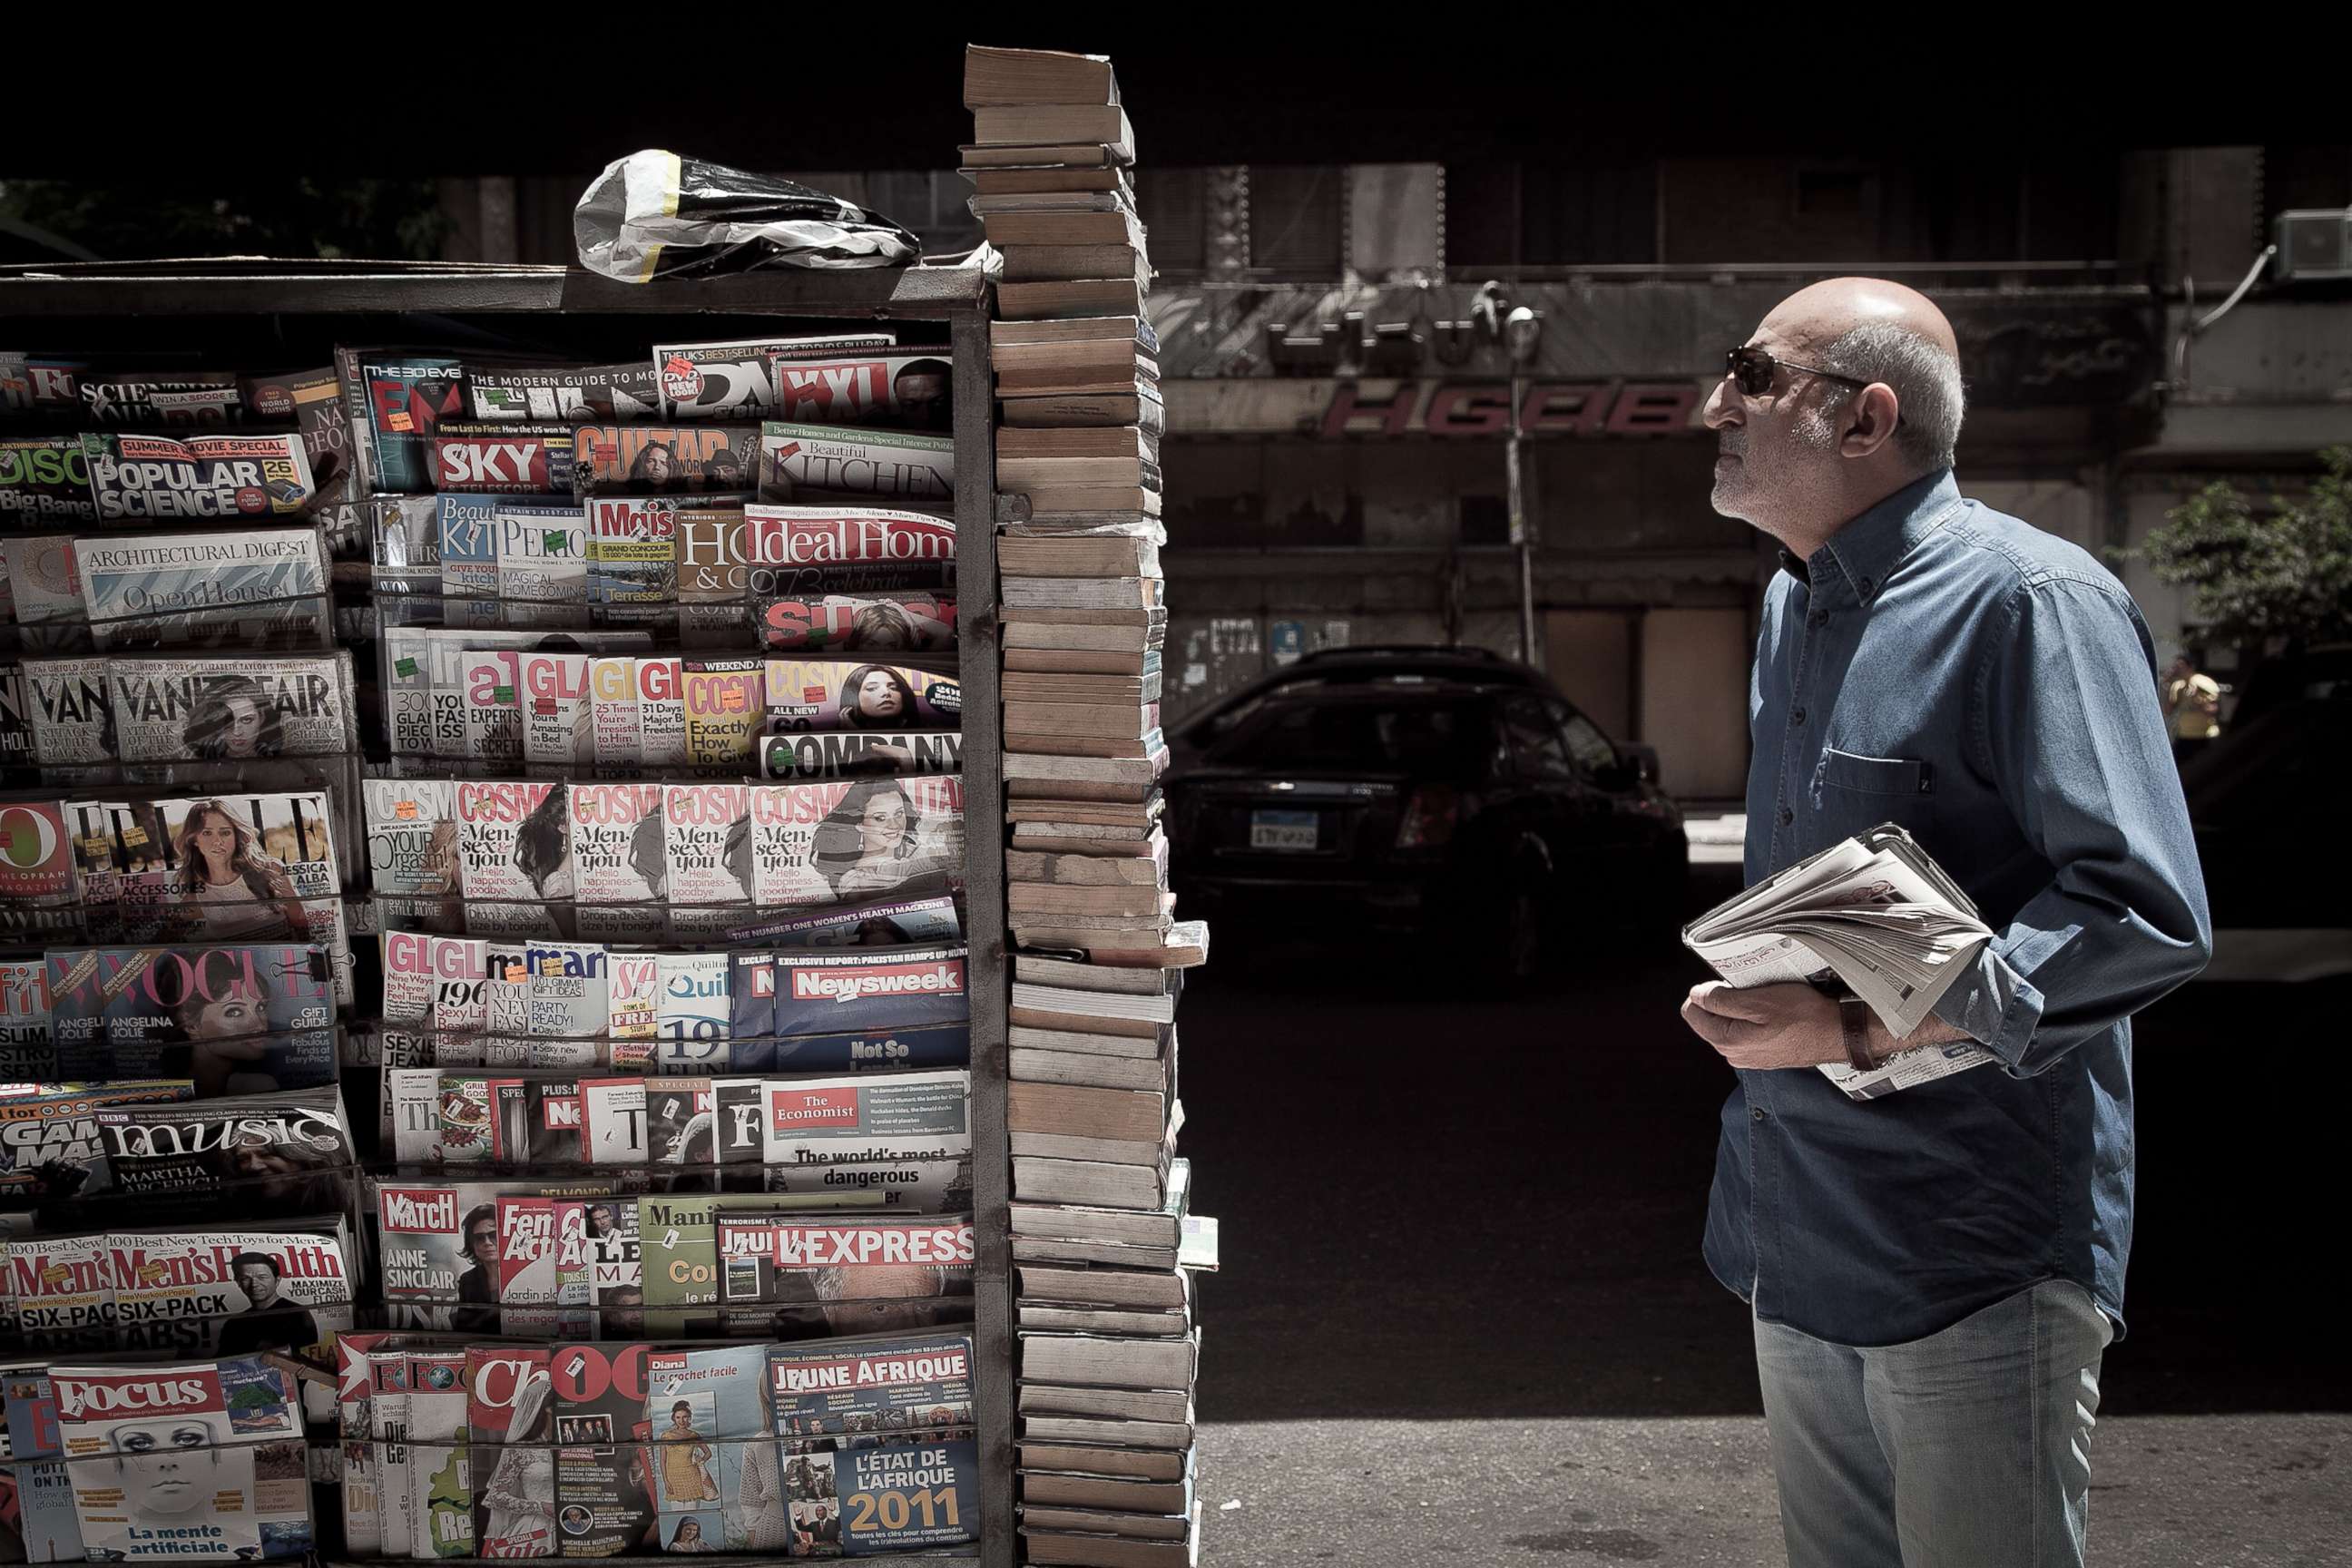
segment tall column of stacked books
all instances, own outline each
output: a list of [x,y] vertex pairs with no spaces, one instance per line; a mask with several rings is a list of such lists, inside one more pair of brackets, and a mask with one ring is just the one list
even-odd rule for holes
[[1193,1495],[1194,1270],[1215,1267],[1215,1222],[1188,1215],[1189,1165],[1173,1156],[1179,1125],[1174,1015],[1183,970],[1206,959],[1206,926],[1174,921],[1158,782],[1168,757],[1159,724],[1164,630],[1157,342],[1145,310],[1150,270],[1129,178],[1134,144],[1109,60],[1096,57],[973,47],[967,54],[965,94],[976,128],[962,161],[988,239],[1003,258],[992,345],[1002,416],[995,449],[998,489],[1011,498],[1000,542],[1008,922],[1016,950],[1010,1005],[1008,1124],[1013,1166],[1012,1244],[1016,1289],[1021,1532],[1029,1562],[1106,1568],[1162,1568],[1197,1559],[1200,1514]]

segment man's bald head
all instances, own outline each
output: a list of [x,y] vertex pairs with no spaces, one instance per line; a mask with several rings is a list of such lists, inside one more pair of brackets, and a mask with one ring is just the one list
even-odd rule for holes
[[1956,337],[1947,316],[1925,295],[1896,282],[1850,276],[1822,281],[1801,289],[1774,308],[1759,329],[1758,340],[1793,358],[1864,383],[1885,384],[1894,391],[1901,412],[1893,443],[1913,471],[1921,474],[1952,467],[1966,405]]
[[1811,284],[1786,299],[1767,316],[1759,333],[1780,338],[1791,351],[1822,347],[1857,329],[1878,326],[1895,326],[1932,345],[1957,362],[1957,342],[1948,319],[1927,297],[1899,283],[1850,276]]

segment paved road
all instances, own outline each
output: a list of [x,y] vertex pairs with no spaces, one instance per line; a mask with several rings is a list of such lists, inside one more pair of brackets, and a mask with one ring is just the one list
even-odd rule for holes
[[[1352,1496],[1343,1455],[1377,1451],[1393,1432],[1469,1430],[1489,1460],[1465,1466],[1448,1509],[1510,1513],[1527,1495],[1517,1428],[1549,1422],[1579,1442],[1627,1443],[1655,1465],[1691,1432],[1734,1445],[1743,1485],[1762,1486],[1751,1420],[1759,1406],[1743,1307],[1710,1279],[1697,1256],[1717,1108],[1732,1079],[1674,1017],[1693,963],[1653,944],[1563,964],[1554,982],[1526,997],[1492,997],[1409,949],[1349,953],[1300,945],[1220,955],[1183,1003],[1181,1085],[1199,1209],[1223,1218],[1224,1271],[1204,1282],[1203,1421],[1219,1425],[1208,1455],[1231,1489],[1324,1488]],[[2127,1305],[2131,1332],[2108,1356],[2106,1417],[2352,1412],[2352,1358],[2336,1352],[2313,1271],[2341,1232],[2333,1166],[2352,1068],[2340,1046],[2342,994],[2235,985],[2189,987],[2143,1018],[2138,1053],[2141,1212]],[[2224,1495],[2223,1477],[2186,1460],[2179,1484],[2145,1489],[2170,1507]],[[1557,1518],[1547,1503],[1517,1533],[1620,1528]],[[2294,1429],[2319,1458],[2346,1426],[2325,1422]],[[1656,1524],[1674,1511],[1664,1494],[1624,1501]],[[1280,1505],[1307,1541],[1318,1515]],[[2179,1437],[2182,1453],[2234,1428]],[[1219,1562],[1290,1561],[1218,1552]]]

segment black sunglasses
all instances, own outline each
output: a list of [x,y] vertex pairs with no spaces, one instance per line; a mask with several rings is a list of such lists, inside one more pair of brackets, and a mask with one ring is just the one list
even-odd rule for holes
[[1738,347],[1727,352],[1726,371],[1744,395],[1751,397],[1761,396],[1769,391],[1780,368],[1799,372],[1860,388],[1871,384],[1866,380],[1778,358],[1769,352],[1751,345]]

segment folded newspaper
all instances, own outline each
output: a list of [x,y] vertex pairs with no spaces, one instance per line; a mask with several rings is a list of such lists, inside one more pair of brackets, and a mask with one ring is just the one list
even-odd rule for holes
[[[1902,1038],[1919,1027],[1948,988],[1965,973],[1993,935],[1967,896],[1905,830],[1888,823],[1842,841],[1748,888],[1684,929],[1684,942],[1734,987],[1837,979],[1867,1004],[1893,1037]],[[1820,1069],[1853,1100],[1871,1099],[1993,1061],[1982,1046],[1961,1042],[1900,1051],[1868,1074],[1843,1063],[1823,1064]]]

